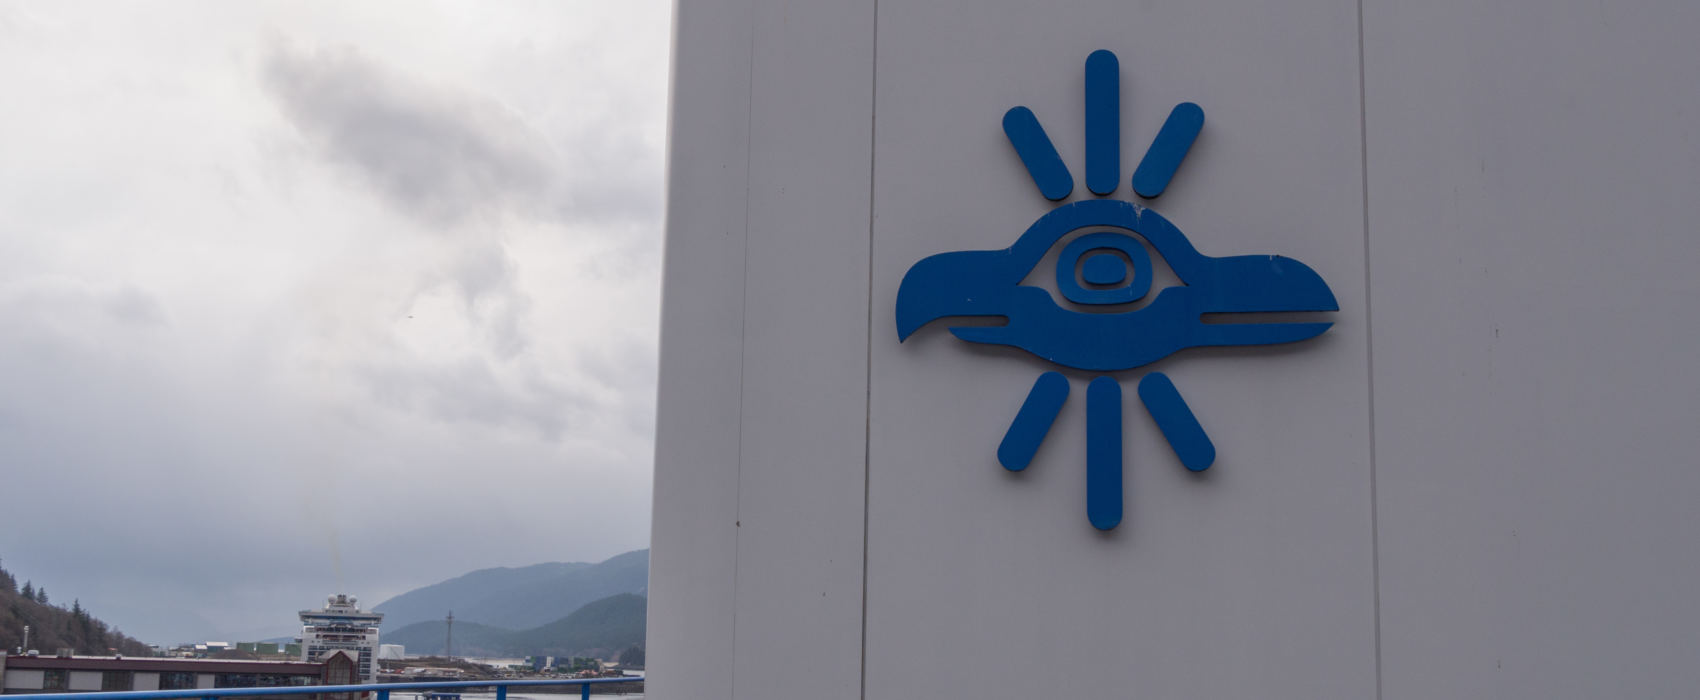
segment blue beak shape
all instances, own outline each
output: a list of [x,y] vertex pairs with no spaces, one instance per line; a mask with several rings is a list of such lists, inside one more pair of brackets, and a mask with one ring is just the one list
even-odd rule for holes
[[930,256],[915,264],[906,274],[898,292],[897,311],[897,328],[900,341],[905,340],[919,329],[932,321],[949,316],[1006,316],[1011,304],[1010,296],[1014,294],[1026,271],[1004,251],[963,251]]
[[[908,270],[898,292],[896,316],[898,336],[904,340],[933,320],[951,316],[993,316],[1008,319],[1006,325],[951,328],[952,333],[964,341],[1014,346],[1061,365],[1085,370],[1110,371],[1141,367],[1188,347],[1277,344],[1303,340],[1325,332],[1332,323],[1204,323],[1204,314],[1334,311],[1339,307],[1328,285],[1312,269],[1291,258],[1263,255],[1214,258],[1200,254],[1177,228],[1155,212],[1118,200],[1089,200],[1058,207],[1039,219],[1014,245],[1005,250],[943,253],[923,259]],[[1186,286],[1166,288],[1146,307],[1120,313],[1089,313],[1061,307],[1045,289],[1020,284],[1052,245],[1068,233],[1087,226],[1121,228],[1140,234],[1162,255]]]

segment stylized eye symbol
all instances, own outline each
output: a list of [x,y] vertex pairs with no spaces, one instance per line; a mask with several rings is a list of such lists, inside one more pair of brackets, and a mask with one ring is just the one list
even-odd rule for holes
[[[899,286],[894,317],[900,342],[935,320],[968,316],[1003,318],[1003,325],[952,326],[949,332],[965,342],[1016,347],[1060,366],[1102,374],[1091,380],[1086,392],[1087,514],[1092,525],[1101,530],[1115,529],[1122,519],[1122,390],[1120,380],[1108,373],[1142,368],[1189,347],[1287,344],[1320,335],[1332,322],[1205,322],[1205,315],[1333,311],[1339,306],[1323,278],[1298,261],[1274,255],[1206,256],[1179,229],[1160,214],[1137,204],[1111,199],[1121,177],[1119,64],[1111,51],[1096,51],[1086,61],[1086,183],[1094,198],[1061,204],[1042,215],[1006,249],[939,252],[913,264]],[[1171,380],[1155,370],[1138,379],[1138,396],[1182,463],[1189,471],[1204,471],[1215,461],[1215,447]],[[1070,392],[1068,377],[1052,370],[1038,376],[997,450],[998,461],[1012,473],[1025,470],[1056,420]],[[1032,110],[1018,106],[1005,112],[1002,125],[1010,143],[1044,198],[1061,203],[1073,192],[1074,179]],[[1132,190],[1147,200],[1163,193],[1203,126],[1203,111],[1193,103],[1175,106],[1132,175]],[[1159,279],[1179,281],[1145,302]]]
[[1140,241],[1126,234],[1103,231],[1082,235],[1066,244],[1057,260],[1055,272],[1058,291],[1071,302],[1084,305],[1111,305],[1131,303],[1144,298],[1151,289],[1154,278],[1154,268],[1151,258]]

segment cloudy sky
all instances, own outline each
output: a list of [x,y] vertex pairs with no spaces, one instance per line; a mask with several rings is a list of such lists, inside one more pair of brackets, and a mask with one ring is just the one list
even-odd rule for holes
[[294,612],[345,590],[367,603],[477,568],[595,560],[648,545],[670,4],[660,1],[67,3],[0,1],[0,565],[150,643],[253,639],[294,633]]

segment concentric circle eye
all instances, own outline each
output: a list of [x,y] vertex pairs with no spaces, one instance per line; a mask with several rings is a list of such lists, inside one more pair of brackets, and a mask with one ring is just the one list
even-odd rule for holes
[[[1150,290],[1153,279],[1153,266],[1149,255],[1139,241],[1125,234],[1109,232],[1096,232],[1079,237],[1066,246],[1057,260],[1056,280],[1059,291],[1071,302],[1086,305],[1103,305],[1129,303],[1143,298]],[[1077,279],[1076,270],[1085,283],[1099,288],[1087,288]]]

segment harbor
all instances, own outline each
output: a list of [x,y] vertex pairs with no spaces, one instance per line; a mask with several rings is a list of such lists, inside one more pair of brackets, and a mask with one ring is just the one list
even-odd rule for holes
[[[239,695],[285,688],[360,686],[387,699],[394,690],[417,700],[509,699],[508,688],[519,687],[532,694],[551,696],[575,693],[629,695],[642,693],[641,646],[633,646],[620,655],[625,664],[598,658],[593,649],[584,655],[503,657],[408,655],[405,645],[382,643],[385,612],[363,609],[357,596],[339,592],[326,597],[323,607],[298,610],[299,632],[291,641],[228,642],[211,641],[129,655],[110,648],[108,654],[79,653],[76,647],[61,647],[46,654],[32,647],[32,625],[23,625],[20,643],[0,656],[0,694],[113,693],[150,693],[159,698],[190,689],[210,698],[228,690]],[[25,613],[38,627],[64,612],[43,602],[33,585],[26,583],[27,598],[6,589],[14,584],[12,575],[0,568],[0,606]],[[453,649],[453,613],[445,615],[443,646]],[[615,611],[621,608],[594,601],[585,609]],[[78,605],[70,619],[85,620]],[[58,637],[44,636],[37,639],[58,642]]]

